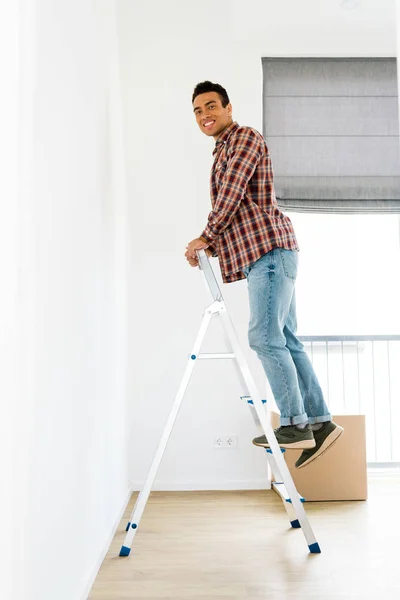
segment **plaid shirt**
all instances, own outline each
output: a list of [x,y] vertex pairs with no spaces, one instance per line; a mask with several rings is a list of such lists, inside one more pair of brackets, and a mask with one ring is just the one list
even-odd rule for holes
[[208,223],[201,236],[207,242],[214,255],[218,255],[224,283],[237,281],[244,278],[243,268],[249,266],[266,253],[277,247],[299,250],[291,221],[278,207],[275,196],[272,164],[268,149],[261,134],[252,128],[240,126],[234,121],[217,140],[213,153],[215,157],[211,173],[211,196],[212,210],[208,217]]

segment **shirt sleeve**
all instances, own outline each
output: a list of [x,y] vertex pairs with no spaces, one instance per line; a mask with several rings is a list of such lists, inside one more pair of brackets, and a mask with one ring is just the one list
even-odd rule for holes
[[222,185],[219,190],[217,198],[213,208],[208,217],[208,223],[201,236],[210,244],[228,227],[240,205],[246,191],[247,185],[262,157],[264,149],[259,136],[255,131],[246,128],[238,131],[229,145],[227,152],[228,161],[226,170],[224,174]]
[[213,257],[217,257],[218,256],[218,252],[216,240],[215,239],[214,243],[209,243],[207,247],[212,252],[211,256]]

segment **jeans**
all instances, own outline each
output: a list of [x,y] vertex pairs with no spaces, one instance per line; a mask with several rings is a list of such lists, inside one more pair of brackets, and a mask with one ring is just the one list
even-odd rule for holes
[[282,426],[306,423],[314,424],[330,421],[331,416],[324,400],[322,391],[310,360],[301,342],[296,336],[297,324],[296,313],[295,286],[298,264],[298,251],[276,248],[263,256],[250,266],[243,270],[247,278],[250,305],[249,342],[250,346],[256,353],[262,364],[281,415],[280,421]]

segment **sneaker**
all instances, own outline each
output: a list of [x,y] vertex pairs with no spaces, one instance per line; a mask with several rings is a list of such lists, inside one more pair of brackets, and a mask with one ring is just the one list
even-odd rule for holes
[[[296,425],[282,426],[274,430],[278,443],[281,448],[292,449],[311,449],[316,445],[311,428],[308,424],[303,428],[298,428]],[[252,443],[257,446],[268,448],[270,447],[265,435],[253,439]]]
[[336,424],[332,421],[324,422],[320,429],[313,432],[316,444],[314,448],[304,450],[295,464],[296,469],[304,467],[314,460],[323,455],[339,438],[343,432],[343,428]]

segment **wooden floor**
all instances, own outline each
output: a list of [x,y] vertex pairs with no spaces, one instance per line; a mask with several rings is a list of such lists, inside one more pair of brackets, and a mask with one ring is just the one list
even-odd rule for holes
[[119,558],[118,554],[125,536],[125,527],[133,507],[134,497],[115,537],[88,598],[92,600],[313,600],[374,600],[388,598],[400,600],[400,477],[370,479],[368,502],[306,503],[305,508],[321,548],[322,554],[310,554],[301,530],[288,528],[288,520],[280,498],[273,491],[152,493],[128,558]]

